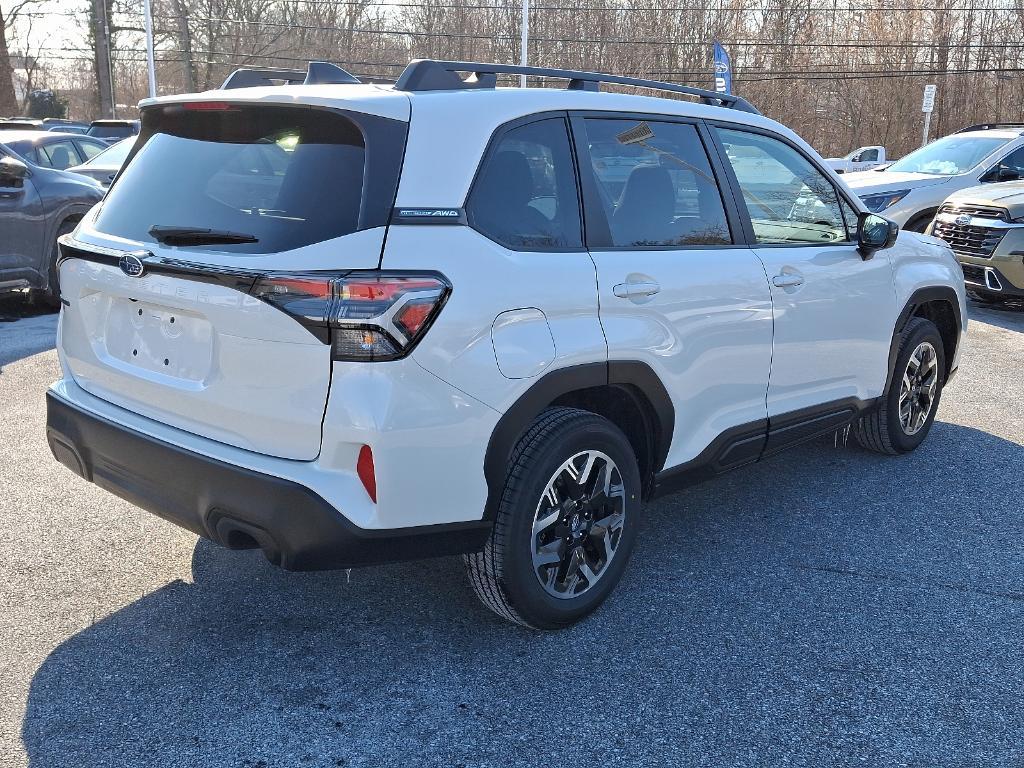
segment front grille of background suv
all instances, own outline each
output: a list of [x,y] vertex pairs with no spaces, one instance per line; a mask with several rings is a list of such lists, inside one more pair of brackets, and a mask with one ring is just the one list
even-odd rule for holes
[[[957,253],[977,257],[990,258],[1007,230],[1000,228],[995,228],[974,224],[958,224],[936,218],[933,228],[933,235],[945,241]],[[989,219],[1003,222],[1008,221],[1007,210],[995,207],[966,204],[956,205],[947,203],[940,206],[939,213],[955,216],[967,215],[975,219]]]

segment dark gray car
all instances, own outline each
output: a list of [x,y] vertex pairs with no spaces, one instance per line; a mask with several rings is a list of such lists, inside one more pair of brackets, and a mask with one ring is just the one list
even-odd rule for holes
[[57,282],[54,268],[56,256],[56,241],[59,236],[73,230],[77,222],[96,203],[102,199],[104,191],[95,181],[80,175],[39,165],[24,159],[0,142],[0,292],[28,288],[37,290],[54,299],[57,291]]

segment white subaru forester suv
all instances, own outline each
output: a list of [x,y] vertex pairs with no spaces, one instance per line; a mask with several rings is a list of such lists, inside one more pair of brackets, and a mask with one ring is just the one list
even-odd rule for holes
[[[848,425],[862,446],[890,455],[913,450],[929,432],[944,384],[955,373],[966,322],[963,275],[948,246],[871,214],[805,142],[740,99],[687,87],[590,73],[459,62],[414,61],[394,85],[362,84],[340,69],[318,62],[304,73],[240,70],[218,91],[144,101],[140,138],[106,198],[61,244],[59,356],[64,376],[48,392],[47,440],[55,457],[76,473],[145,509],[229,548],[260,548],[272,563],[294,570],[335,568],[462,553],[476,594],[500,616],[536,628],[565,627],[599,606],[620,579],[636,537],[644,501]],[[696,96],[704,103],[599,91],[602,81]],[[497,77],[522,73],[569,87],[495,88]]]

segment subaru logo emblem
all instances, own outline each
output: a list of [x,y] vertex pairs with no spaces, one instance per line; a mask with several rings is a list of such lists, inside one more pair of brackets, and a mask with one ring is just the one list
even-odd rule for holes
[[142,276],[144,269],[143,261],[137,256],[133,254],[125,254],[120,259],[118,265],[121,271],[126,275],[132,277],[138,277]]
[[966,214],[962,214],[957,216],[954,220],[954,224],[962,226],[970,224],[971,220],[970,216]]

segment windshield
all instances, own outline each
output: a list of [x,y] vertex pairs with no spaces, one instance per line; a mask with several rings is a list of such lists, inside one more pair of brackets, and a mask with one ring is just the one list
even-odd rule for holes
[[136,139],[132,137],[121,141],[100,153],[84,164],[84,167],[93,167],[97,166],[110,167],[118,166],[122,165],[133,147]]
[[902,172],[921,173],[933,175],[956,175],[972,169],[991,153],[1008,142],[1007,138],[979,137],[967,135],[953,135],[938,140],[909,154],[891,165],[884,172]]
[[[365,114],[352,118],[334,111],[282,106],[254,106],[209,102],[209,106],[171,105],[151,108],[145,116],[142,134],[107,196],[95,223],[98,230],[139,242],[158,242],[160,228],[213,230],[243,236],[217,245],[217,250],[256,254],[286,251],[348,234],[357,230],[386,224],[393,204],[406,124]],[[387,145],[375,155],[365,143],[376,138]]]

